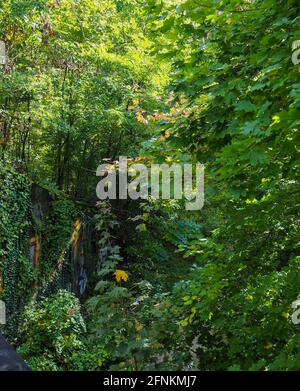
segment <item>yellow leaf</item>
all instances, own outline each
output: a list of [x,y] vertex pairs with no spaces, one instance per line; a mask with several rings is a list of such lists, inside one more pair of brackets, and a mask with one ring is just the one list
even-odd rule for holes
[[120,283],[122,280],[126,282],[128,280],[128,276],[126,272],[122,270],[119,269],[115,271],[114,274],[117,282]]

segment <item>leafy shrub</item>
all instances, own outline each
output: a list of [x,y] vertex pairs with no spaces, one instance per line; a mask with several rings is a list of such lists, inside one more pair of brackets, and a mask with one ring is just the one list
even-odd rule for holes
[[84,348],[81,338],[85,331],[85,323],[80,312],[80,304],[78,299],[72,294],[66,291],[61,290],[56,294],[37,302],[34,302],[27,306],[24,312],[22,328],[22,343],[18,350],[32,369],[39,370],[68,369],[72,368],[72,355]]

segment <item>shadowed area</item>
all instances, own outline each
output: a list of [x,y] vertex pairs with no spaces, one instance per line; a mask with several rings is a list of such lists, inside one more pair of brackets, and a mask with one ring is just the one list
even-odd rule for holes
[[26,364],[16,352],[6,341],[2,335],[0,333],[0,371],[30,371],[30,369]]

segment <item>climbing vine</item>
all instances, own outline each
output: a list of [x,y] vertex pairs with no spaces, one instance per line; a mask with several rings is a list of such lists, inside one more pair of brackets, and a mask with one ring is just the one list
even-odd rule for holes
[[30,223],[30,183],[26,175],[18,171],[16,167],[11,163],[6,163],[0,161],[0,233],[0,298],[6,302],[7,314],[7,324],[5,328],[5,333],[11,336],[15,335],[18,325],[21,310],[30,294],[33,278],[33,271],[29,261],[28,252],[28,246],[26,246],[27,231]]

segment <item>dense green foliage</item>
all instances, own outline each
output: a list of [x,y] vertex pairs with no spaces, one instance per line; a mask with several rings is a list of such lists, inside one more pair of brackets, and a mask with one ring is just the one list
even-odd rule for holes
[[0,167],[1,182],[0,227],[0,299],[5,300],[7,306],[7,310],[12,314],[12,318],[7,330],[8,334],[15,334],[19,322],[20,312],[30,297],[33,278],[33,274],[31,266],[26,255],[27,249],[23,244],[21,239],[25,237],[29,223],[30,211],[29,186],[29,182],[27,177],[13,168],[12,164],[8,161],[5,165],[2,161]]
[[96,0],[72,1],[15,1],[5,0],[0,12],[1,39],[5,41],[9,60],[1,74],[1,116],[3,135],[1,142],[3,150],[8,150],[13,156],[23,159],[30,167],[32,176],[40,182],[54,182],[68,193],[86,197],[86,189],[91,183],[90,194],[94,194],[95,178],[92,174],[99,163],[99,157],[108,157],[115,159],[120,153],[129,154],[137,153],[140,141],[149,135],[149,128],[136,120],[136,114],[163,106],[157,97],[164,87],[167,77],[164,64],[158,65],[149,53],[151,49],[149,40],[145,33],[145,24],[138,0],[121,2],[110,0],[100,2]]
[[23,344],[19,347],[19,351],[32,367],[42,370],[47,370],[70,369],[73,365],[73,355],[82,348],[82,343],[78,337],[85,331],[85,326],[84,321],[79,311],[80,307],[79,300],[70,293],[63,291],[59,291],[55,297],[46,298],[38,303],[33,303],[27,307],[24,312],[24,321],[22,326],[22,330],[25,336]]
[[[0,71],[0,144],[2,149],[0,202],[0,279],[1,295],[16,318],[23,317],[18,337],[19,351],[33,369],[40,370],[176,369],[229,370],[300,370],[300,329],[291,320],[293,303],[300,294],[299,163],[300,68],[291,61],[293,42],[300,38],[300,8],[297,0],[122,0],[39,0],[31,1],[3,0],[0,16],[0,37],[6,44],[8,60]],[[103,159],[117,160],[121,154],[146,163],[199,162],[205,164],[205,205],[201,211],[186,211],[181,201],[159,200],[95,202],[96,169]],[[93,271],[86,296],[79,301],[70,291],[58,290],[49,296],[47,289],[55,281],[60,265],[69,263],[65,253],[70,245],[75,219],[88,217],[97,239],[96,247],[106,255]],[[31,222],[29,188],[31,180],[49,189],[54,199],[52,211],[42,224],[33,221],[36,234],[41,236],[44,244],[39,267],[33,270],[21,237]]]
[[201,8],[196,1],[187,1],[182,4],[156,5],[155,11],[160,13],[164,10],[164,17],[154,24],[162,45],[160,51],[164,56],[166,51],[174,64],[174,81],[171,88],[176,92],[176,99],[181,110],[175,125],[166,126],[172,133],[164,142],[164,149],[175,151],[190,152],[199,160],[206,163],[206,207],[202,217],[205,227],[203,237],[181,247],[186,257],[194,257],[198,262],[191,279],[177,284],[175,291],[180,293],[183,318],[179,323],[185,327],[190,341],[198,335],[198,359],[205,369],[299,369],[299,335],[296,326],[291,323],[291,304],[298,296],[297,288],[299,280],[299,179],[298,82],[299,68],[291,63],[291,47],[299,32],[299,8],[296,2],[253,1],[249,2],[225,1]]

